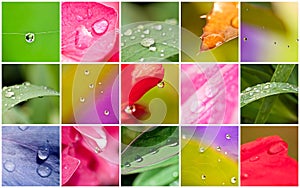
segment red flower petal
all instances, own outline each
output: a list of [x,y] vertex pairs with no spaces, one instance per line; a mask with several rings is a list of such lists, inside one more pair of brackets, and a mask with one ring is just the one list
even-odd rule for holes
[[255,141],[244,144],[241,147],[241,185],[246,186],[261,186],[265,185],[269,186],[290,185],[298,185],[298,162],[294,159],[288,156],[288,147],[287,143],[283,141],[280,137],[276,136],[269,136],[271,137],[260,138]]
[[78,167],[80,163],[80,160],[77,159],[71,156],[67,155],[63,155],[63,166],[66,166],[66,168],[63,168],[62,179],[62,184],[63,184],[67,183],[72,176],[74,174]]
[[128,105],[132,105],[137,101],[148,91],[162,81],[164,74],[164,69],[162,65],[160,64],[139,64],[137,65],[122,65],[122,104],[124,103]]

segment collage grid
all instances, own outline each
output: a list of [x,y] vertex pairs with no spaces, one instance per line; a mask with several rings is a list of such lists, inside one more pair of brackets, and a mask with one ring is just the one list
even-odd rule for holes
[[[191,186],[251,186],[256,185],[285,186],[298,186],[298,113],[298,51],[298,12],[299,4],[296,0],[289,3],[271,2],[242,2],[238,9],[223,4],[231,4],[231,2],[173,1],[135,2],[130,1],[89,3],[83,2],[51,2],[44,8],[45,2],[31,2],[27,4],[28,19],[57,11],[58,18],[53,20],[53,15],[34,20],[42,27],[29,29],[20,22],[13,23],[18,10],[24,18],[24,6],[18,7],[19,2],[5,1],[2,5],[2,62],[1,71],[2,83],[1,174],[2,186]],[[238,26],[235,19],[230,19],[230,25],[216,21],[231,16],[237,10]],[[266,117],[256,115],[258,111],[271,110]],[[263,109],[262,103],[273,103],[269,109]],[[202,46],[199,37],[206,26],[208,35],[202,34]],[[264,10],[268,17],[257,22]],[[282,11],[290,10],[287,19],[283,16]],[[278,98],[264,97],[279,94]],[[80,24],[72,24],[75,18]],[[174,12],[165,7],[174,7]],[[152,12],[159,12],[156,18]],[[213,6],[222,10],[212,10]],[[81,9],[86,11],[82,17]],[[151,23],[144,20],[156,20]]]

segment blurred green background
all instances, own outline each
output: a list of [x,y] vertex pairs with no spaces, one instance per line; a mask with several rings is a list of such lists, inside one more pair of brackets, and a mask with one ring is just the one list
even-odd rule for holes
[[[58,62],[59,60],[60,49],[59,44],[60,44],[59,23],[60,18],[59,15],[59,2],[2,2],[2,34],[2,57],[2,61],[7,62],[11,62],[15,61],[20,62],[36,61],[49,62]],[[43,32],[47,32],[49,31],[56,31],[55,33],[39,34],[35,34],[35,41],[31,43],[27,43],[25,40],[25,34],[29,32],[36,33]],[[6,33],[23,33],[21,34],[4,34]]]
[[255,126],[254,127],[242,126],[241,129],[241,144],[243,144],[249,142],[254,141],[258,138],[269,136],[273,136],[276,135],[281,137],[284,141],[288,143],[288,155],[296,160],[298,160],[298,127],[296,126],[283,126],[269,127],[265,126],[261,127]]
[[181,46],[182,50],[182,56],[181,60],[187,62],[192,62],[197,61],[201,62],[206,61],[212,62],[217,61],[233,62],[238,61],[238,40],[237,38],[228,42],[226,42],[219,47],[215,48],[215,49],[200,53],[200,48],[201,42],[200,37],[203,32],[202,30],[206,23],[206,19],[201,19],[200,16],[209,14],[213,7],[213,2],[183,2],[181,5],[182,12],[181,19],[182,28],[184,28],[184,33],[182,30],[182,42]]
[[[59,123],[59,97],[44,97],[42,98],[37,98],[29,100],[26,102],[21,103],[15,107],[3,113],[3,123]],[[59,65],[49,65],[45,64],[35,65],[27,65],[29,64],[21,65],[15,65],[2,65],[2,87],[7,86],[11,86],[17,84],[21,84],[25,82],[29,82],[32,84],[42,86],[46,86],[59,92]]]
[[178,12],[179,14],[179,4],[175,2],[154,2],[156,3],[150,2],[122,2],[121,6],[121,10],[122,14],[121,23],[122,25],[126,25],[132,23],[144,21],[164,21],[167,19],[175,19],[178,21],[179,17]]

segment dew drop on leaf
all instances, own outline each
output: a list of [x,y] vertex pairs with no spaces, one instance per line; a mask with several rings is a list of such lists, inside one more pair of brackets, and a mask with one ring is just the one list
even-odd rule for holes
[[150,35],[150,30],[148,29],[146,30],[144,30],[143,33],[148,35],[149,33]]
[[179,174],[178,173],[177,171],[176,171],[172,173],[172,176],[175,178],[177,178]]
[[9,160],[5,162],[4,165],[4,169],[9,172],[13,172],[14,171],[16,166],[15,165],[12,161]]
[[34,42],[35,38],[35,37],[34,33],[26,33],[25,36],[25,40],[27,43],[31,43]]
[[103,18],[102,18],[98,20],[92,25],[92,28],[94,31],[96,33],[100,35],[101,35],[106,32],[109,26],[109,24],[107,20]]
[[126,166],[124,167],[130,167],[132,165],[128,162],[127,161],[124,165]]
[[130,39],[133,40],[137,37],[134,36],[131,36]]
[[150,46],[149,49],[149,51],[153,51],[152,52],[156,51],[156,47],[152,46]]
[[155,43],[155,40],[152,38],[145,38],[139,43],[144,47],[149,47]]
[[43,164],[39,165],[36,171],[39,176],[43,178],[50,176],[52,172],[52,169],[50,165],[46,164]]
[[5,94],[6,99],[7,98],[10,98],[14,96],[15,94],[15,93],[11,91],[7,91]]
[[150,154],[155,154],[159,152],[159,149],[155,148],[151,148],[150,150]]
[[138,162],[142,162],[143,160],[144,159],[140,156],[138,155],[135,157],[135,161]]

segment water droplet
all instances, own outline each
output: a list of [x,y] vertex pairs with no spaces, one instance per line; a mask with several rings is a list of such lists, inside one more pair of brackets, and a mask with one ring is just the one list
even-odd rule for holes
[[152,38],[144,38],[140,43],[141,45],[145,47],[149,47],[155,43],[154,39]]
[[138,24],[137,29],[143,30],[144,28],[144,26],[143,25],[139,25]]
[[286,46],[289,48],[290,46],[291,45]]
[[21,87],[18,85],[16,85],[15,88],[18,89]]
[[125,43],[121,42],[121,47],[124,47],[125,45]]
[[167,19],[166,18],[165,23],[173,25],[176,25],[177,24],[177,20],[173,18],[169,19]]
[[44,161],[45,160],[49,157],[50,151],[48,146],[47,145],[39,147],[37,151],[37,155],[39,159]]
[[162,30],[162,25],[156,25],[155,24],[154,29],[159,31]]
[[171,26],[168,30],[171,31],[172,30]]
[[166,36],[166,33],[164,32],[160,35],[165,36]]
[[275,45],[278,43],[275,41],[274,44]]
[[99,92],[102,94],[105,92],[102,90]]
[[149,33],[150,35],[150,30],[148,29],[146,30],[144,30],[143,33],[148,35]]
[[133,40],[137,37],[134,36],[131,36],[130,39]]
[[223,153],[226,155],[229,153],[226,151]]
[[89,84],[89,88],[92,88],[90,89],[94,88],[94,84]]
[[186,140],[184,139],[186,139],[186,135],[184,133],[182,136],[182,139]]
[[149,51],[154,51],[152,52],[156,51],[156,47],[152,46],[150,46],[149,49]]
[[160,50],[161,53],[164,53],[164,50]]
[[178,173],[177,171],[176,171],[172,173],[172,176],[175,178],[177,178],[179,174]]
[[132,35],[132,31],[133,30],[129,29],[125,31],[124,34],[126,36],[131,36]]
[[198,113],[202,112],[205,108],[205,104],[201,101],[198,100],[198,101],[193,102],[190,107],[191,112],[196,113]]
[[296,39],[297,42],[299,42],[299,39]]
[[123,165],[126,167],[130,167],[132,165],[128,162],[127,162]]
[[94,23],[92,26],[93,31],[97,34],[100,35],[104,34],[107,30],[109,25],[109,23],[106,19],[102,18],[100,19],[95,22]]
[[223,42],[218,41],[220,42],[217,42],[215,46],[217,47],[223,44],[221,43]]
[[4,169],[8,171],[9,172],[13,172],[14,171],[16,166],[15,165],[12,161],[8,160],[4,163]]
[[159,88],[164,88],[165,84],[163,80],[162,82],[158,83],[157,86]]
[[104,113],[104,115],[108,116],[110,113],[108,110],[105,110]]
[[167,139],[166,144],[170,147],[174,147],[179,145],[178,139],[173,137],[171,137]]
[[151,148],[150,150],[150,154],[155,154],[159,152],[159,149],[157,148]]
[[216,160],[219,162],[221,162],[221,159]]
[[4,106],[8,106],[7,102],[6,104],[5,102]]
[[142,58],[141,57],[140,62],[143,62],[144,60],[144,58]]
[[236,177],[232,177],[230,181],[232,184],[235,184],[237,180],[236,181]]
[[205,149],[204,147],[200,147],[199,150],[200,153],[204,153]]
[[89,70],[85,70],[84,73],[85,75],[89,75],[90,71],[89,73]]
[[13,97],[15,96],[11,97],[12,100],[13,98],[13,100],[17,98]]
[[85,102],[85,98],[81,97],[80,98],[80,102],[83,102],[81,103]]
[[226,136],[225,136],[227,140],[230,140],[231,139],[231,135],[230,134],[226,134]]
[[244,173],[243,175],[242,173],[242,178],[245,179],[246,179],[250,176],[246,173]]
[[164,56],[163,52],[162,54],[160,54],[161,57],[165,57]]
[[14,96],[15,94],[15,93],[11,91],[7,91],[5,94],[6,99],[7,98],[10,98]]
[[142,38],[144,38],[146,36],[142,34],[141,37]]
[[98,153],[102,152],[101,148],[97,147],[95,147],[94,152],[97,153]]
[[213,93],[211,88],[210,87],[206,87],[205,89],[205,93],[206,97],[210,98],[213,97]]
[[144,159],[140,156],[138,155],[135,157],[135,161],[138,162],[142,162],[143,160]]
[[27,43],[31,43],[34,42],[35,38],[35,37],[34,33],[28,33],[26,34],[25,35],[25,40]]
[[255,156],[253,157],[252,157],[248,160],[251,162],[253,162],[259,160],[259,156]]
[[43,165],[39,165],[36,171],[37,171],[38,175],[43,178],[50,176],[52,172],[52,169],[50,165],[46,164],[41,164]]
[[219,146],[217,146],[216,150],[219,151],[221,151],[221,147]]
[[277,154],[283,151],[287,151],[287,147],[283,142],[279,142],[279,143],[274,144],[271,146],[270,147],[268,151],[268,154],[273,155]]
[[202,180],[205,180],[206,179],[206,175],[202,174],[201,177]]
[[132,106],[128,106],[125,108],[125,112],[128,114],[131,114],[135,112],[136,110],[135,105],[130,105]]
[[244,37],[243,40],[246,41],[249,39],[246,37]]

